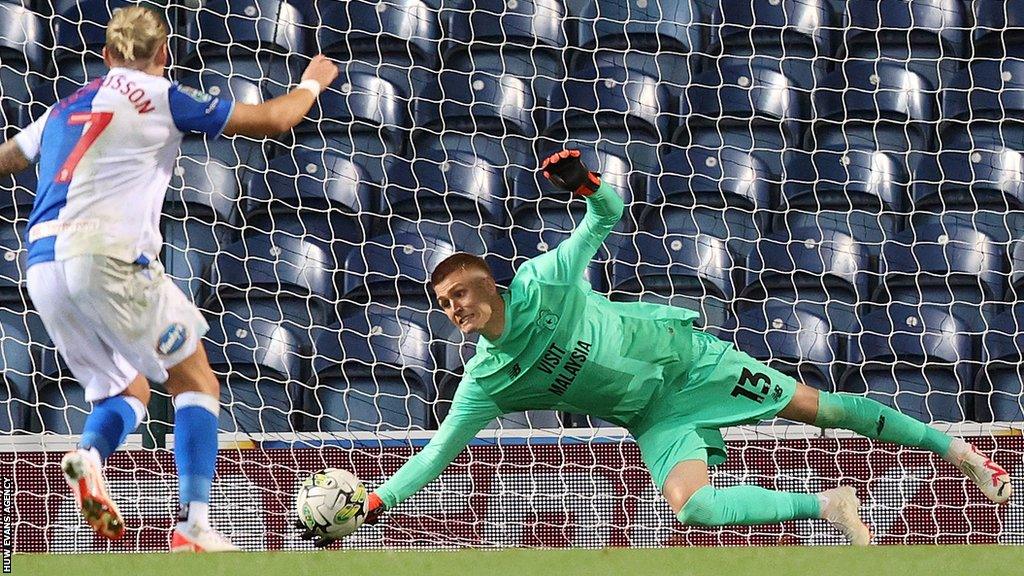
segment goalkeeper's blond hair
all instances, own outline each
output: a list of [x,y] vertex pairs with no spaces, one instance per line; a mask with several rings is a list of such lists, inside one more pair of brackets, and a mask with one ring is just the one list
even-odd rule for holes
[[106,47],[112,58],[130,65],[149,64],[161,46],[166,44],[170,30],[163,18],[154,10],[139,6],[116,9],[106,29]]

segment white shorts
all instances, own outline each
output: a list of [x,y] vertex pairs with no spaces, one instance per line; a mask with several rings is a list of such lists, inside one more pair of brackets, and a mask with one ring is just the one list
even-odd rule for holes
[[163,267],[157,261],[145,266],[98,255],[83,255],[64,260],[39,263],[30,267],[27,273],[28,292],[52,341],[79,383],[85,388],[85,400],[94,402],[118,395],[141,373],[152,382],[164,382],[168,376],[167,370],[193,354],[209,326],[197,308],[164,273]]

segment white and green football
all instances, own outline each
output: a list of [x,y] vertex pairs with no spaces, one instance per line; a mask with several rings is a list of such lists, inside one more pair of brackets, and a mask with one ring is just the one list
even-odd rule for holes
[[364,486],[355,475],[345,470],[329,468],[314,474],[303,481],[296,497],[296,508],[300,521],[309,529],[320,535],[335,539],[343,538],[358,529],[363,522],[367,509],[367,492]]

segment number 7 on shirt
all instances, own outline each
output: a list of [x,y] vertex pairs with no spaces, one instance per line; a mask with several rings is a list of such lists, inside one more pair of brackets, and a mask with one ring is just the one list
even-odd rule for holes
[[66,183],[70,182],[76,167],[86,152],[112,120],[113,112],[85,112],[71,114],[68,118],[68,125],[86,125],[77,143],[70,153],[59,171],[55,183]]

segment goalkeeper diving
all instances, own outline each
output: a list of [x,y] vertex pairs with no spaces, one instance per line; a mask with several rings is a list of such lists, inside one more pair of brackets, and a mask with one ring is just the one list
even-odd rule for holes
[[932,451],[958,468],[993,502],[1006,503],[1012,494],[1009,474],[975,447],[871,399],[854,395],[818,391],[756,360],[692,324],[699,314],[688,309],[638,302],[616,303],[593,291],[582,275],[625,209],[619,195],[584,165],[577,150],[564,150],[544,160],[542,174],[557,187],[587,198],[587,215],[573,233],[554,250],[523,263],[506,292],[499,291],[486,262],[477,256],[458,252],[437,265],[430,279],[439,305],[463,334],[479,333],[476,355],[467,364],[449,413],[430,442],[370,495],[366,522],[372,523],[437,477],[486,424],[505,413],[529,410],[556,410],[593,416],[626,428],[636,440],[647,468],[681,524],[696,526],[755,525],[802,519],[825,519],[835,526],[852,545],[868,545],[873,536],[861,519],[854,487],[842,486],[816,494],[775,491],[756,486],[713,487],[709,482],[708,468],[726,461],[726,449],[720,429],[780,417],[821,427],[847,429],[870,438]]

